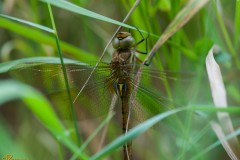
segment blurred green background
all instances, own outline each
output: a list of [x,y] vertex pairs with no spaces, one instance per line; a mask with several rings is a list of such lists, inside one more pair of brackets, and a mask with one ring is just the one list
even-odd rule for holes
[[[18,82],[9,83],[9,88],[5,82],[11,78],[6,69],[10,66],[14,66],[15,61],[31,57],[59,57],[58,50],[54,35],[42,27],[38,29],[22,21],[18,22],[3,16],[9,16],[24,20],[50,28],[53,28],[47,4],[37,0],[1,0],[0,5],[0,61],[1,81],[0,88],[1,92],[0,103],[0,158],[10,154],[15,158],[32,159],[69,159],[76,151],[76,137],[73,133],[74,127],[69,126],[54,134],[54,124],[48,116],[52,114],[60,114],[55,110],[47,116],[45,112],[41,114],[26,106],[30,100],[25,99],[28,95],[16,94],[24,91],[16,87],[11,90],[11,86],[18,86]],[[184,107],[205,106],[213,108],[212,98],[205,66],[205,57],[214,43],[220,47],[215,57],[221,69],[226,89],[229,106],[239,106],[240,102],[239,64],[240,12],[240,1],[233,1],[224,0],[220,1],[211,1],[199,11],[193,17],[184,27],[179,30],[158,50],[150,66],[154,68],[179,72],[181,77],[192,80],[190,82],[176,89],[170,84],[170,92],[174,101]],[[192,112],[184,112],[171,119],[162,122],[157,129],[152,129],[133,140],[133,153],[134,159],[230,159],[223,147],[219,144],[219,140],[209,124],[209,120],[216,120],[216,113],[202,112],[200,116]],[[60,43],[62,53],[64,57],[86,63],[95,63],[101,55],[108,42],[118,27],[114,21],[107,22],[101,17],[97,19],[91,18],[92,14],[85,10],[79,10],[82,14],[74,13],[74,8],[67,6],[68,10],[52,5],[52,11]],[[125,24],[136,27],[151,34],[148,39],[148,51],[150,51],[164,31],[183,7],[187,4],[188,0],[142,0]],[[135,0],[69,0],[68,2],[117,21],[121,22],[134,4]],[[84,120],[77,122],[80,132],[80,147],[88,138],[103,119],[97,117],[93,120]],[[107,139],[104,145],[108,144],[121,135],[120,121],[112,120],[108,128]],[[101,137],[99,133],[85,149],[82,154],[88,159],[97,152]],[[120,147],[108,155],[108,159],[122,159],[122,148]],[[231,119],[235,128],[239,128],[239,117],[236,112],[231,112]],[[110,62],[113,50],[110,45],[106,52],[102,62]],[[141,40],[140,34],[135,30],[130,30],[136,40]],[[160,92],[154,83],[149,85],[153,92]],[[66,134],[66,139],[60,141],[58,136],[61,132]],[[138,45],[138,50],[146,50],[145,45]],[[143,61],[146,55],[137,55]],[[64,127],[65,120],[55,118],[61,122]],[[32,106],[37,108],[38,104],[33,101]],[[150,103],[144,97],[142,103]],[[191,77],[184,77],[187,73],[191,73]],[[123,27],[122,31],[130,31]],[[48,126],[47,121],[53,125]],[[233,133],[237,137],[239,133]],[[19,97],[22,101],[17,100]],[[148,35],[143,33],[145,37]]]

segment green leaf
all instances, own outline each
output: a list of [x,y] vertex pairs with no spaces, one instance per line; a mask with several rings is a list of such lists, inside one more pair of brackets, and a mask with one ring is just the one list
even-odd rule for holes
[[171,9],[171,1],[167,0],[160,0],[158,3],[159,9],[163,11],[170,11]]
[[111,23],[122,26],[128,28],[132,29],[136,29],[136,28],[126,24],[120,22],[104,16],[91,11],[81,7],[73,4],[69,2],[62,0],[40,0],[47,3],[49,3],[54,6],[72,12],[86,16],[100,20]]
[[163,119],[168,117],[181,111],[185,109],[182,108],[180,109],[176,109],[168,111],[153,117],[144,122],[130,130],[127,134],[121,136],[108,145],[99,152],[95,154],[95,155],[90,158],[92,160],[100,159],[104,157],[113,151],[122,146],[127,142],[135,138],[140,135],[146,131],[151,127]]
[[19,22],[33,27],[37,28],[41,30],[43,30],[50,33],[54,33],[54,30],[45,26],[44,26],[31,22],[21,19],[14,17],[9,16],[1,14],[0,15],[0,16],[6,18],[7,19],[11,19],[11,20]]
[[0,101],[0,105],[8,101],[14,100],[19,98],[23,100],[27,106],[39,119],[50,131],[57,133],[63,133],[64,129],[61,123],[58,119],[51,107],[51,105],[46,99],[45,97],[38,92],[32,88],[16,81],[8,80],[10,81],[0,81],[0,89],[1,87],[0,93],[0,97],[1,97]]
[[[24,58],[20,59],[7,62],[1,63],[0,64],[0,73],[4,73],[9,71],[10,68],[18,64],[24,63],[28,63],[39,62],[45,63],[60,64],[60,59],[56,57],[34,57],[30,58]],[[79,64],[79,61],[77,61],[65,58],[64,61],[65,64],[78,62]]]
[[178,13],[171,23],[168,26],[164,32],[158,40],[148,55],[144,62],[145,63],[149,63],[157,50],[176,32],[180,29],[196,14],[203,6],[207,4],[209,0],[200,0],[202,1],[196,0],[191,0],[193,1],[189,1],[189,3],[180,11]]
[[[55,47],[56,49],[56,43],[55,38],[52,33],[52,35],[47,34],[41,31],[36,30],[35,28],[31,28],[37,26],[41,26],[24,20],[16,19],[17,18],[1,15],[0,16],[0,27],[6,28],[7,29],[13,32],[17,33],[22,36],[28,38],[37,42],[50,45]],[[97,57],[74,46],[65,42],[62,42],[61,40],[60,44],[63,51],[74,57],[75,57],[80,60],[84,60],[88,59],[90,61],[97,60]],[[31,23],[31,27],[29,29],[29,27],[26,26],[26,24],[30,25]],[[44,28],[40,27],[41,28],[38,27],[38,29],[44,29],[44,31],[46,31]],[[21,22],[21,24],[18,23]]]
[[[1,97],[0,101],[0,105],[9,101],[17,99],[21,99],[32,112],[49,131],[61,142],[68,147],[71,151],[76,152],[77,150],[77,146],[71,141],[71,137],[67,136],[67,132],[63,126],[61,122],[56,115],[51,105],[43,95],[31,87],[16,81],[12,80],[6,80],[4,81],[0,81],[0,97]],[[81,155],[84,160],[87,156],[82,153]]]
[[235,17],[235,27],[234,42],[235,48],[236,50],[239,49],[239,41],[240,27],[240,0],[236,0],[236,4]]

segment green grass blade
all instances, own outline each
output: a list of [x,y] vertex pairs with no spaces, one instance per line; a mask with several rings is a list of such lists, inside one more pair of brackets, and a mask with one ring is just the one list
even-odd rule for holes
[[122,26],[127,28],[134,29],[136,29],[135,28],[131,26],[120,22],[104,16],[91,11],[81,7],[73,4],[69,2],[61,0],[40,0],[47,3],[49,3],[54,6],[58,7],[65,10],[79,14],[93,18],[107,22]]
[[[2,117],[1,115],[0,117],[0,131],[1,129],[0,136],[1,140],[0,147],[1,148],[0,155],[3,160],[3,156],[10,155],[14,156],[12,157],[26,158],[33,159],[33,158],[18,142],[17,144],[15,138],[14,140],[11,134],[10,135],[8,130],[9,128],[6,122]],[[11,150],[11,155],[10,153]]]
[[227,108],[217,108],[214,106],[192,106],[191,109],[193,111],[198,111],[211,112],[215,113],[218,112],[222,112],[233,113],[238,114],[240,113],[240,109],[239,106],[234,106],[236,107],[232,106],[228,106]]
[[[19,21],[21,22],[25,22],[24,20],[12,21],[15,19],[13,18],[9,19],[8,16],[0,16],[0,27],[2,27],[18,34],[24,37],[28,38],[37,42],[50,45],[56,47],[56,42],[54,37],[50,33],[50,35],[37,30],[36,29],[27,27],[25,24],[26,23],[20,23],[19,25]],[[62,42],[61,40],[60,44],[62,47],[63,52],[65,52],[74,57],[75,57],[80,60],[86,60],[86,56],[89,61],[96,61],[97,59],[97,57],[74,46],[65,42]],[[28,22],[28,24],[33,24],[30,22]],[[35,25],[32,25],[33,28]]]
[[[217,147],[221,145],[221,143],[219,139],[218,141],[217,141],[214,143],[210,145],[203,150],[199,153],[193,157],[192,156],[191,160],[196,160],[200,158],[198,157],[200,157],[216,148]],[[233,133],[232,133],[226,136],[225,139],[227,141],[233,138],[235,138],[240,135],[240,129],[235,130]]]
[[[0,104],[2,104],[8,101],[10,101],[18,98],[22,98],[22,99],[28,107],[41,121],[44,125],[46,125],[49,130],[56,132],[64,132],[64,129],[62,125],[51,108],[51,106],[49,102],[39,93],[32,88],[28,86],[15,81],[0,81],[1,90],[0,93],[1,98],[0,100]],[[24,91],[24,92],[21,91],[25,90]]]
[[193,111],[197,111],[216,112],[232,112],[236,113],[240,112],[240,109],[232,107],[233,108],[218,108],[206,106],[207,107],[202,106],[204,107],[196,107],[180,108],[167,111],[156,116],[146,121],[129,131],[128,134],[124,135],[121,136],[111,143],[104,148],[89,159],[93,160],[100,159],[101,159],[109,154],[113,151],[120,147],[130,140],[134,139],[135,138],[140,135],[146,131],[151,127],[163,119],[167,117],[177,113],[186,110]]
[[167,118],[167,117],[177,113],[184,110],[184,108],[180,108],[182,109],[174,109],[163,113],[153,117],[134,128],[129,131],[128,134],[124,135],[121,136],[108,145],[99,152],[90,158],[92,160],[100,159],[104,157],[113,151],[122,146],[127,142],[133,139],[146,131],[155,124],[162,120],[162,119]]
[[22,23],[26,25],[28,25],[32,27],[37,28],[41,30],[43,30],[50,33],[54,33],[54,30],[45,26],[40,25],[32,22],[21,19],[14,17],[9,16],[1,14],[0,15],[0,16],[5,18],[8,19]]
[[228,33],[226,25],[225,26],[224,21],[220,12],[219,11],[218,6],[217,8],[217,4],[215,4],[214,8],[216,13],[217,19],[221,30],[225,41],[230,53],[231,53],[232,57],[233,57],[234,61],[235,62],[237,67],[238,67],[239,70],[240,68],[240,63],[237,57],[237,53],[234,48],[234,46],[230,37],[229,33]]
[[200,0],[202,1],[196,0],[192,0],[177,14],[175,18],[169,25],[156,43],[146,58],[144,63],[150,63],[152,58],[157,50],[176,32],[180,29],[196,14],[209,0]]
[[57,133],[63,133],[64,129],[60,121],[59,121],[51,107],[50,103],[38,92],[32,88],[28,86],[15,81],[0,81],[0,89],[1,87],[0,94],[1,98],[0,100],[0,104],[2,104],[8,101],[14,100],[15,99],[20,98],[24,101],[27,106],[41,121],[50,131]]
[[[0,97],[1,97],[0,101],[0,105],[9,101],[17,99],[21,99],[32,112],[41,122],[58,140],[68,147],[71,151],[75,152],[77,151],[77,147],[66,134],[67,132],[64,128],[61,122],[56,115],[50,104],[44,96],[34,89],[33,88],[19,82],[11,80],[7,80],[3,81],[0,81]],[[81,156],[83,159],[87,159],[87,156],[82,153]]]
[[78,145],[80,145],[80,134],[78,128],[77,121],[77,117],[76,112],[73,105],[73,101],[71,96],[69,83],[67,75],[66,70],[64,63],[63,57],[60,44],[60,39],[59,41],[58,34],[56,28],[54,19],[52,11],[50,4],[48,4],[48,8],[52,24],[54,31],[55,38],[57,46],[57,49],[60,60],[62,67],[62,69],[64,77],[65,84],[67,91],[68,98],[70,103],[70,108],[72,120],[75,130],[76,137]]
[[235,17],[235,32],[234,41],[235,49],[238,50],[239,48],[239,44],[238,46],[239,42],[240,28],[240,0],[236,0],[236,4]]
[[109,114],[103,121],[94,131],[88,138],[84,143],[78,150],[78,152],[74,153],[74,154],[70,160],[74,160],[80,155],[81,155],[82,152],[91,141],[97,134],[98,133],[99,133],[102,128],[109,122],[114,115],[115,114]]
[[[60,64],[60,62],[59,58],[53,57],[33,57],[29,58],[24,58],[16,60],[13,60],[8,62],[0,63],[0,73],[4,73],[10,71],[8,70],[12,68],[10,67],[13,67],[18,64],[25,63],[31,63],[38,62],[47,63]],[[74,63],[78,62],[79,64],[79,61],[69,59],[65,58],[64,57],[64,62],[65,64]]]

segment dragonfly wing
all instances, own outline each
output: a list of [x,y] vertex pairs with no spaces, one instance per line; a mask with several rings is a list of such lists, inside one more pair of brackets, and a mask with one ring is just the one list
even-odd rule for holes
[[[70,100],[66,91],[65,80],[63,74],[62,67],[60,64],[42,63],[25,63],[23,64],[19,64],[15,66],[9,71],[12,76],[28,84],[32,85],[40,90],[50,98],[58,112],[66,114],[62,117],[70,116],[69,105],[76,97],[76,101],[74,104],[76,112],[79,114],[79,119],[86,119],[83,117],[91,118],[102,115],[107,113],[111,104],[111,100],[114,93],[108,90],[110,83],[106,81],[110,73],[108,65],[103,63],[98,66],[80,94],[78,93],[83,87],[90,74],[95,66],[78,64],[77,63],[65,65],[68,79],[68,83],[70,88],[71,98]],[[83,115],[83,109],[89,116]]]
[[[174,94],[172,94],[172,91],[177,92],[177,90],[182,91],[181,87],[184,87],[184,91],[187,91],[187,87],[185,87],[189,85],[190,80],[189,79],[185,80],[185,79],[182,80],[178,78],[181,76],[181,73],[173,72],[166,72],[158,70],[152,70],[148,68],[144,67],[143,66],[142,74],[140,78],[140,82],[141,83],[137,84],[135,79],[134,78],[138,68],[136,68],[132,74],[134,75],[132,80],[131,82],[134,87],[137,88],[137,92],[135,96],[132,93],[131,107],[132,105],[132,118],[138,121],[138,122],[142,122],[151,117],[161,113],[162,112],[171,109],[176,108],[181,106],[173,100]],[[172,75],[169,77],[167,76]],[[184,95],[183,92],[182,95]]]

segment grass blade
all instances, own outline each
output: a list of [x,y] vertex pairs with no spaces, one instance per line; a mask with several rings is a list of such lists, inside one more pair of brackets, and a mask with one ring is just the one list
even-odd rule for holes
[[9,19],[22,23],[26,25],[28,25],[32,27],[37,28],[41,30],[43,30],[50,33],[54,33],[54,30],[45,26],[40,25],[32,22],[21,19],[14,17],[9,16],[1,14],[0,15],[0,16],[4,18]]
[[[0,73],[4,73],[8,72],[11,68],[18,64],[25,63],[29,63],[38,62],[47,63],[60,64],[60,62],[59,58],[53,57],[32,57],[30,58],[24,58],[16,60],[13,60],[8,62],[0,63]],[[70,63],[74,63],[78,62],[79,64],[79,61],[72,60],[70,59],[64,58],[65,65],[66,64]]]
[[[217,141],[209,146],[205,149],[192,158],[191,159],[191,160],[195,160],[200,159],[198,158],[205,154],[209,152],[218,146],[221,145],[221,141],[217,140],[219,141]],[[234,138],[240,135],[240,129],[237,130],[232,133],[233,134],[227,135],[224,139],[225,141],[230,140],[233,138]]]
[[169,25],[163,33],[150,52],[144,61],[145,64],[149,64],[150,63],[152,58],[157,50],[176,32],[181,28],[197,13],[209,0],[200,0],[202,1],[196,0],[190,0],[188,4],[177,14],[175,18]]
[[70,104],[70,111],[73,124],[75,129],[75,133],[77,138],[77,142],[79,146],[80,144],[80,134],[78,129],[77,120],[76,112],[73,106],[73,103],[70,91],[70,88],[68,79],[66,71],[66,67],[65,67],[62,53],[60,43],[60,39],[59,41],[57,30],[56,28],[54,19],[52,11],[50,4],[48,4],[48,8],[51,19],[53,30],[54,28],[54,34],[56,42],[58,54],[62,67],[62,71],[64,76],[64,80],[67,92],[68,97]]
[[[18,19],[13,17],[2,15],[0,15],[0,27],[1,27],[5,28],[22,36],[28,38],[37,42],[50,45],[55,47],[56,45],[55,38],[51,35],[53,34],[46,34],[40,31],[33,29],[36,27],[34,26],[42,26],[31,22],[20,19]],[[80,60],[82,60],[87,57],[88,60],[93,61],[97,59],[94,55],[84,51],[70,44],[61,41],[60,44],[62,47],[63,52],[65,52],[72,56],[73,56],[79,59]],[[26,24],[30,25],[31,23],[31,27],[34,27],[34,28],[30,28],[26,26]],[[43,29],[45,28],[39,27],[37,28],[39,29]],[[21,22],[20,24],[18,23]]]
[[184,108],[180,108],[182,109],[176,109],[165,112],[154,117],[148,120],[134,128],[129,131],[128,134],[124,135],[121,136],[108,145],[99,152],[90,158],[92,160],[100,159],[104,157],[110,153],[114,150],[120,147],[126,143],[127,142],[133,139],[146,131],[155,124],[162,120],[162,119],[167,118],[167,117],[177,113],[184,110]]
[[239,48],[239,44],[238,46],[239,42],[238,44],[239,40],[239,36],[238,36],[240,33],[240,1],[238,0],[236,2],[235,18],[235,34],[234,41],[235,49],[238,50]]
[[52,5],[68,11],[72,12],[86,16],[100,20],[111,23],[128,28],[132,29],[136,29],[135,28],[131,26],[120,22],[104,16],[91,11],[81,7],[73,4],[69,2],[61,0],[40,0],[47,3],[50,3]]
[[[77,146],[71,141],[71,137],[67,136],[66,134],[67,132],[53,110],[50,104],[43,95],[31,87],[13,80],[7,80],[3,81],[0,81],[0,97],[1,97],[0,101],[0,105],[9,101],[17,99],[21,99],[32,112],[49,131],[61,142],[66,146],[73,152],[77,152]],[[86,155],[82,153],[81,156],[82,159],[87,159]]]
[[81,155],[82,152],[90,142],[99,132],[110,120],[114,115],[113,113],[110,113],[104,121],[103,119],[103,121],[95,130],[88,138],[84,143],[78,150],[78,152],[75,152],[71,159],[69,160],[74,160],[78,157],[77,156]]

